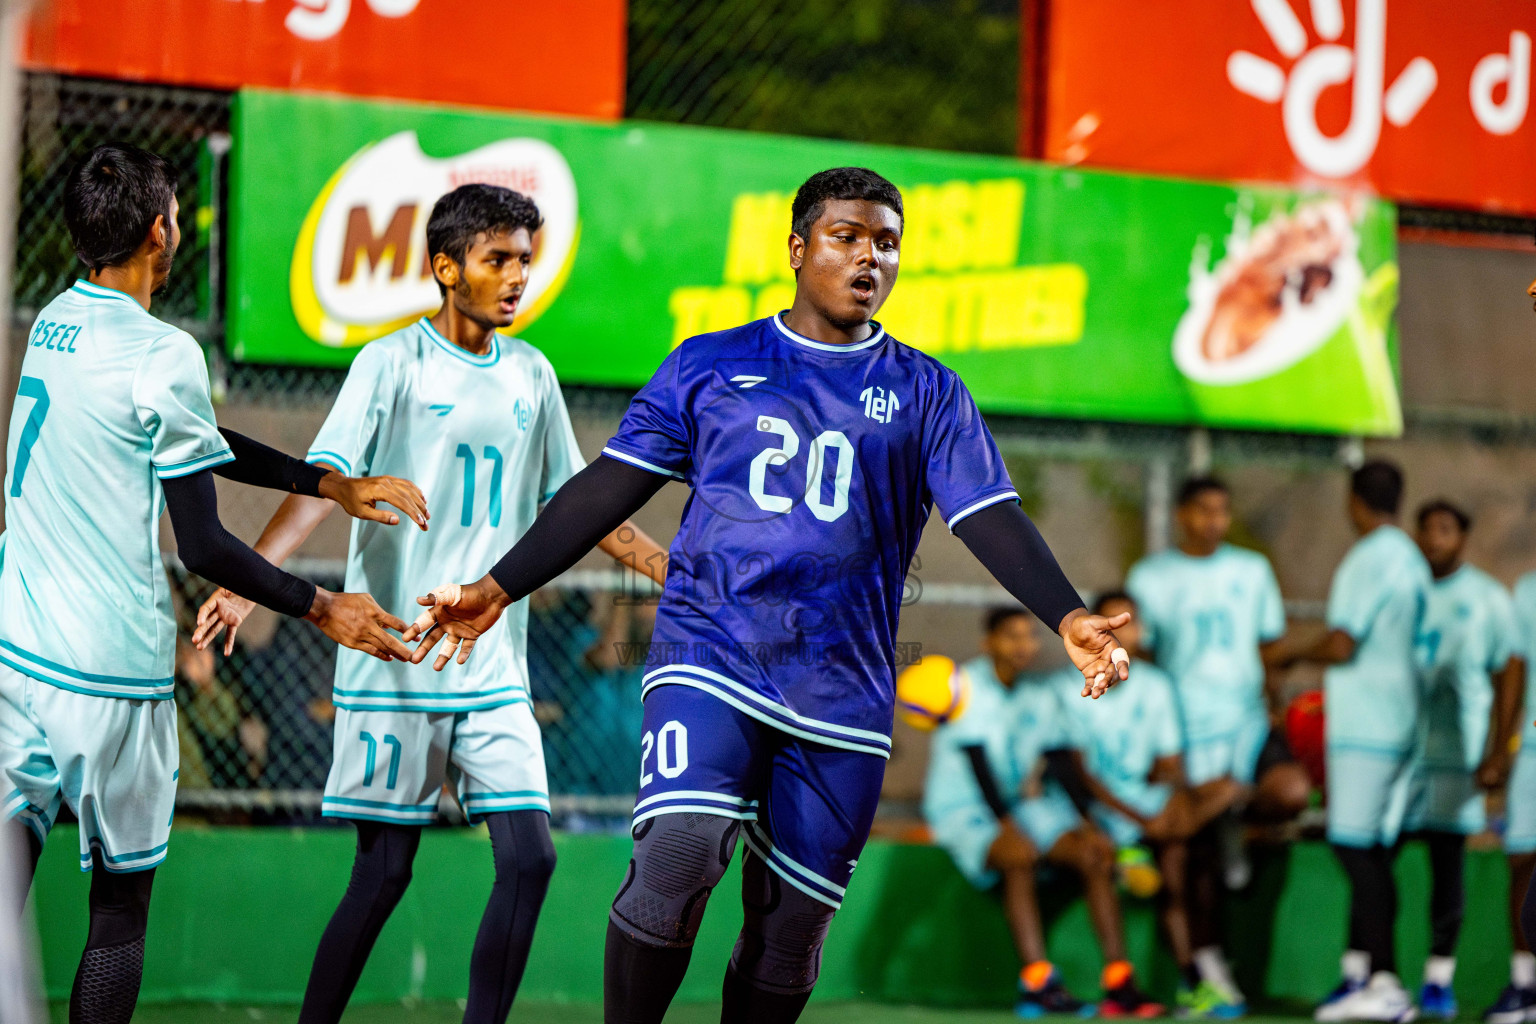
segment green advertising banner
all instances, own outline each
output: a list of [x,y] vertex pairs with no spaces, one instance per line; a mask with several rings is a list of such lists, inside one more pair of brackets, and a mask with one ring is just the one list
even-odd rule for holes
[[828,166],[869,165],[901,186],[907,207],[899,281],[879,318],[895,337],[935,356],[960,372],[984,410],[997,413],[1390,436],[1402,428],[1395,369],[1395,213],[1385,202],[1267,188],[1231,187],[1045,166],[1008,159],[652,124],[604,124],[245,90],[235,110],[227,338],[234,360],[344,367],[360,346],[437,307],[440,300],[425,257],[425,222],[436,197],[463,182],[494,182],[531,194],[546,217],[516,333],[546,352],[565,383],[638,387],[674,345],[698,333],[734,326],[788,307],[794,288],[786,257],[790,200],[803,178]]

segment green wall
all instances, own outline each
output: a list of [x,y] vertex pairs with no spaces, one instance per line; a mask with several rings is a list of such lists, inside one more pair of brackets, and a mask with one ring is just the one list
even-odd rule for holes
[[[353,841],[350,829],[178,828],[156,881],[143,999],[294,1002],[300,998],[315,944],[347,881]],[[968,888],[936,848],[875,842],[863,854],[851,893],[831,932],[818,997],[961,1005],[1005,1004],[1017,967],[1000,914],[990,900]],[[1306,1003],[1333,986],[1345,929],[1346,882],[1326,846],[1308,843],[1260,853],[1254,887],[1228,907],[1240,975],[1251,996]],[[381,937],[357,994],[358,1000],[451,999],[464,995],[472,940],[491,880],[490,848],[482,830],[429,829],[416,862],[415,881]],[[601,996],[601,962],[607,905],[626,867],[629,844],[625,836],[558,834],[559,865],[538,930],[522,993],[533,1000],[597,1002]],[[60,827],[49,844],[33,890],[49,994],[66,998],[85,932],[88,877],[78,871],[76,830]],[[1507,977],[1506,875],[1501,855],[1470,854],[1466,881],[1470,902],[1457,989],[1469,1010],[1491,1001]],[[1072,988],[1093,993],[1100,960],[1081,904],[1061,881],[1046,879],[1052,951]],[[713,1000],[740,921],[735,868],[716,892],[680,999]],[[1415,984],[1427,949],[1427,857],[1411,845],[1397,864],[1406,912],[1397,932],[1405,980]],[[1174,983],[1173,968],[1159,942],[1150,906],[1131,904],[1126,915],[1131,952],[1149,986],[1166,999]]]

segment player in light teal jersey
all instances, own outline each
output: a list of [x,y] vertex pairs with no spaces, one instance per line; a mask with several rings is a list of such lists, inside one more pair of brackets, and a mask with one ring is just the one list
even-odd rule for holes
[[1081,688],[1059,672],[1055,683],[1080,753],[1079,766],[1091,804],[1090,817],[1127,853],[1144,843],[1152,847],[1162,879],[1161,919],[1180,975],[1178,1000],[1182,1017],[1230,1019],[1243,1013],[1246,1005],[1235,984],[1224,978],[1209,980],[1198,968],[1193,949],[1188,904],[1188,841],[1235,802],[1245,787],[1226,774],[1189,786],[1184,765],[1185,742],[1173,682],[1162,670],[1142,659],[1143,620],[1137,604],[1127,593],[1111,591],[1097,597],[1093,614],[1130,615],[1130,622],[1116,633],[1134,658],[1130,680],[1093,702],[1075,699]]
[[1133,984],[1125,954],[1118,899],[1113,882],[1114,850],[1104,836],[1087,825],[1068,795],[1046,770],[1051,756],[1079,745],[1072,719],[1060,701],[1055,675],[1025,673],[1040,651],[1029,615],[1020,607],[1004,607],[987,616],[982,655],[961,666],[971,686],[966,709],[956,720],[934,732],[922,810],[937,843],[949,852],[963,875],[979,889],[1000,886],[1004,910],[1022,962],[1017,1009],[1021,1016],[1077,1012],[1083,1005],[1066,992],[1047,955],[1036,891],[1035,868],[1043,860],[1081,875],[1090,911],[1107,962],[1105,982],[1107,1006],[1129,1013],[1157,1009]]
[[1523,711],[1517,717],[1521,721],[1518,748],[1506,794],[1506,827],[1504,841],[1510,871],[1509,906],[1513,948],[1510,983],[1484,1017],[1488,1024],[1521,1024],[1536,1017],[1536,955],[1531,952],[1529,925],[1522,924],[1522,914],[1536,862],[1536,673],[1530,670],[1536,662],[1536,571],[1522,576],[1516,583],[1513,600],[1518,634],[1518,654],[1526,673]]
[[1514,736],[1524,681],[1512,601],[1507,590],[1487,573],[1462,561],[1472,519],[1460,508],[1444,500],[1427,503],[1418,511],[1416,539],[1434,575],[1419,636],[1419,656],[1425,676],[1425,713],[1405,830],[1422,833],[1429,848],[1432,875],[1430,952],[1419,1002],[1422,1015],[1454,1020],[1458,1008],[1452,987],[1456,950],[1465,909],[1463,874],[1466,836],[1482,832],[1486,825],[1485,791],[1504,788],[1511,766],[1510,746]]
[[[1245,787],[1240,800],[1244,817],[1268,823],[1290,820],[1307,807],[1313,787],[1305,771],[1294,759],[1281,731],[1273,729],[1264,658],[1284,634],[1286,623],[1280,589],[1268,560],[1261,554],[1226,543],[1232,524],[1230,493],[1222,480],[1209,476],[1187,479],[1176,502],[1179,547],[1145,557],[1132,568],[1125,585],[1140,607],[1151,657],[1173,678],[1185,731],[1184,771],[1192,785],[1227,778]],[[1190,928],[1198,945],[1194,959],[1202,978],[1192,986],[1204,1008],[1195,1015],[1234,1015],[1245,1003],[1221,948],[1223,876],[1246,871],[1242,821],[1236,812],[1222,816],[1191,842]]]
[[79,817],[80,867],[91,872],[91,926],[71,1001],[71,1021],[127,1020],[137,1000],[151,883],[168,847],[179,755],[173,687],[176,632],[159,543],[159,519],[167,507],[183,561],[192,572],[230,586],[283,613],[309,618],[337,640],[386,656],[410,653],[385,630],[404,626],[365,595],[333,595],[269,566],[220,525],[212,473],[263,486],[334,496],[356,514],[397,520],[371,504],[386,497],[414,516],[425,516],[419,493],[405,481],[353,481],[325,473],[216,426],[202,350],[191,337],[150,315],[151,296],[167,281],[178,241],[175,175],[162,158],[130,147],[103,146],[72,170],[65,186],[65,221],[88,275],[43,308],[28,337],[7,441],[6,524],[0,568],[0,813],[9,841],[28,829],[33,867],[62,804]]
[[[430,534],[354,528],[349,545],[347,584],[370,587],[388,602],[410,601],[450,572],[473,576],[523,536],[546,499],[584,465],[553,368],[542,352],[497,330],[512,326],[529,271],[540,214],[529,198],[500,187],[466,184],[437,201],[427,225],[428,250],[445,300],[439,312],[363,347],[309,453],[309,461],[346,470],[408,474],[422,484],[439,509]],[[509,609],[507,630],[487,632],[471,661],[446,676],[424,673],[406,662],[384,663],[342,656],[335,675],[335,755],[322,806],[323,815],[354,820],[360,837],[352,882],[319,945],[300,1017],[304,1023],[339,1020],[375,938],[406,887],[421,827],[435,820],[439,790],[452,782],[468,820],[488,823],[497,875],[472,956],[465,1022],[501,1024],[512,1005],[553,861],[543,749],[528,690],[526,600]],[[291,498],[278,510],[255,549],[278,564],[299,547],[330,510],[311,499]],[[599,545],[661,581],[667,555],[630,523]],[[224,625],[237,626],[251,606],[222,592],[205,604],[196,641],[207,644]]]
[[1432,580],[1429,565],[1413,540],[1395,524],[1404,486],[1400,469],[1385,461],[1370,461],[1353,473],[1347,514],[1359,536],[1334,575],[1327,604],[1327,634],[1309,645],[1278,653],[1274,661],[1283,666],[1302,660],[1324,664],[1329,839],[1352,882],[1349,947],[1343,958],[1343,982],[1316,1012],[1319,1021],[1404,1019],[1414,1008],[1396,973],[1393,936],[1397,899],[1391,864],[1409,800],[1412,760],[1421,722],[1423,686],[1415,650]]

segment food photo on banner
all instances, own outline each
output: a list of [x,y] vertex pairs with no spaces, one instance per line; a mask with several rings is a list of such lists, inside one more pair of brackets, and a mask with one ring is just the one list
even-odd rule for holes
[[[935,356],[961,373],[984,411],[1008,414],[1386,436],[1401,431],[1394,318],[1397,290],[1394,207],[1374,198],[1272,187],[1236,187],[1049,166],[1011,159],[630,122],[621,125],[248,90],[237,97],[233,133],[228,346],[233,360],[256,363],[346,366],[361,346],[436,307],[440,299],[426,260],[424,228],[435,198],[465,182],[494,182],[529,193],[546,215],[516,333],[545,351],[565,383],[638,388],[673,347],[695,334],[731,327],[787,308],[794,290],[786,249],[793,189],[811,172],[842,163],[870,166],[899,184],[907,201],[900,282],[879,318],[895,337]],[[1120,385],[1106,393],[1084,366],[1111,366]],[[282,143],[297,134],[311,141],[298,155]]]

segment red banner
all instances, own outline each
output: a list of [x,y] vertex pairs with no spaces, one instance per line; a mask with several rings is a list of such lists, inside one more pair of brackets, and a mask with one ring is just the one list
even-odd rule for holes
[[261,86],[616,118],[622,115],[625,61],[625,0],[310,0],[48,0],[31,19],[24,52],[27,66],[75,74],[223,88]]
[[1536,117],[1531,116],[1532,36],[1536,34],[1536,5],[1527,0],[1103,0],[1055,0],[1048,18],[1044,155],[1052,160],[1229,180],[1260,180],[1369,189],[1395,200],[1536,214]]

